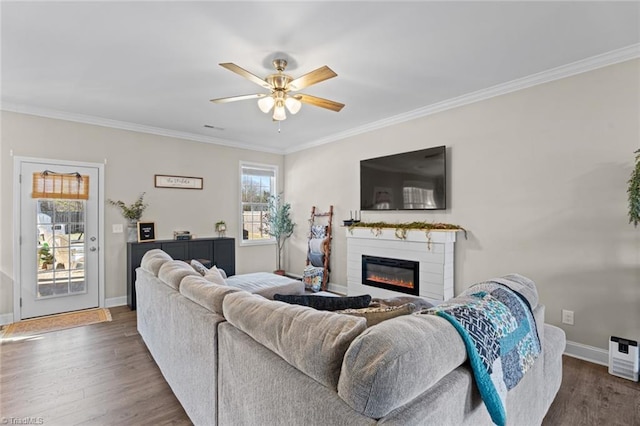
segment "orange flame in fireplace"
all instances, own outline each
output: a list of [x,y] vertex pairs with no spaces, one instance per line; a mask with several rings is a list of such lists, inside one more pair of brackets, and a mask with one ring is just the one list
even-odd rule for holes
[[400,287],[412,289],[414,288],[414,284],[412,280],[408,281],[381,276],[373,274],[367,274],[367,280],[374,281],[380,283],[392,285]]

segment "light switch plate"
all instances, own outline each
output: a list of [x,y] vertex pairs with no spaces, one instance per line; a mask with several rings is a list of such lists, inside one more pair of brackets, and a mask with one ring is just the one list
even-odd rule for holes
[[123,225],[121,224],[113,224],[112,227],[112,232],[115,233],[123,233]]
[[572,311],[567,310],[563,309],[562,312],[562,323],[570,325],[574,325],[574,312]]

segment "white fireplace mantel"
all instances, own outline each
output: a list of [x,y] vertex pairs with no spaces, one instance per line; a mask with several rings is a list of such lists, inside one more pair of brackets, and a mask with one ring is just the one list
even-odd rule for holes
[[347,271],[348,295],[369,294],[373,297],[384,298],[394,297],[405,294],[362,284],[362,256],[366,255],[409,260],[419,262],[419,295],[434,303],[440,303],[445,300],[452,298],[454,294],[454,246],[457,230],[407,230],[405,238],[399,238],[395,229],[389,228],[376,229],[368,228],[354,228],[346,230],[347,244]]

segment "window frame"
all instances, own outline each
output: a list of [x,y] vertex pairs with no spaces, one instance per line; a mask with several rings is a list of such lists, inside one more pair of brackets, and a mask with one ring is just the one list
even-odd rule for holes
[[242,196],[243,190],[243,185],[244,169],[247,168],[264,169],[273,172],[273,183],[271,188],[272,192],[271,195],[274,195],[278,193],[278,179],[279,169],[278,165],[244,161],[240,161],[239,168],[239,208],[240,212],[239,217],[239,227],[238,232],[239,238],[239,246],[275,245],[276,241],[274,237],[253,240],[245,239],[243,237],[244,223],[244,205]]

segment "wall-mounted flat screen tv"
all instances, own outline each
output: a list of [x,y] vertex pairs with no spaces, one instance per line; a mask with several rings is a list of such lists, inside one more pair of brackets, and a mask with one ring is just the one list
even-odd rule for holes
[[426,149],[364,160],[360,161],[360,210],[439,210],[446,209],[446,146],[440,146]]

